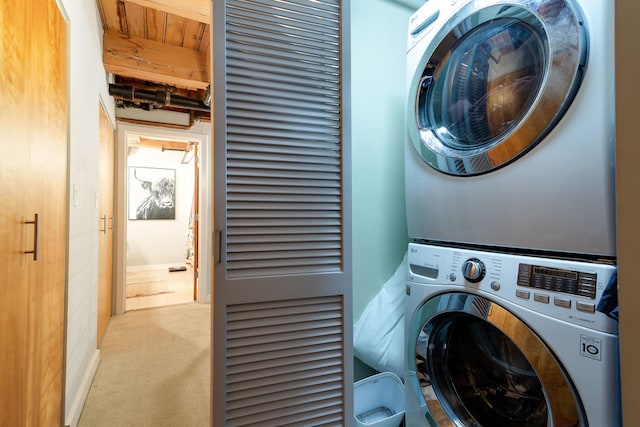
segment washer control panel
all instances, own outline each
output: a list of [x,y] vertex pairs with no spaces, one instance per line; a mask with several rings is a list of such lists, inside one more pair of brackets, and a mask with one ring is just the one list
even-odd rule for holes
[[597,273],[576,271],[523,263],[519,263],[517,282],[518,286],[530,287],[537,289],[544,289],[550,291],[582,296],[592,299],[596,298],[597,277]]
[[457,289],[480,294],[492,298],[496,301],[506,300],[527,308],[565,321],[610,333],[617,333],[617,322],[596,310],[597,304],[601,297],[605,287],[616,270],[615,265],[560,259],[546,258],[441,246],[410,243],[408,255],[408,282],[433,285],[448,291]]

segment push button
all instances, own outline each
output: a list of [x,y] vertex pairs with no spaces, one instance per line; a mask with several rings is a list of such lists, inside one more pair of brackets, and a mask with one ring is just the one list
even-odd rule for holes
[[568,299],[555,297],[554,300],[554,305],[557,306],[567,308],[571,308],[571,300]]
[[595,313],[595,306],[594,304],[581,302],[577,301],[579,302],[576,302],[576,306],[577,310],[584,312],[593,313]]
[[522,290],[518,289],[517,291],[516,289],[516,297],[528,300],[530,297],[530,292],[526,290]]
[[550,299],[548,295],[539,294],[535,293],[534,296],[534,300],[541,303],[548,304]]

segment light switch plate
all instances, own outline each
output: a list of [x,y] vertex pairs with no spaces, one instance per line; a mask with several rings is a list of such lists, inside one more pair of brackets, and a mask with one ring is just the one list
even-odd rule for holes
[[76,184],[74,183],[72,187],[72,201],[73,207],[79,207],[79,191],[78,184]]

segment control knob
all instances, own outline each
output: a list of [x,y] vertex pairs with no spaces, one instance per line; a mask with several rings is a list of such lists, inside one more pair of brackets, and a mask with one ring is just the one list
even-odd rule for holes
[[485,267],[483,262],[476,258],[472,258],[465,261],[462,266],[462,273],[465,279],[472,283],[476,283],[480,281],[484,278],[485,272]]

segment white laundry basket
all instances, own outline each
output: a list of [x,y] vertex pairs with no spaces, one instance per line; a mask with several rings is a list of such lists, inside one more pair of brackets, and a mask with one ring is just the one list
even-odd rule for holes
[[354,383],[354,405],[355,427],[366,427],[370,426],[381,427],[398,427],[403,419],[405,408],[405,404],[404,385],[398,376],[391,372],[384,372],[363,379]]

